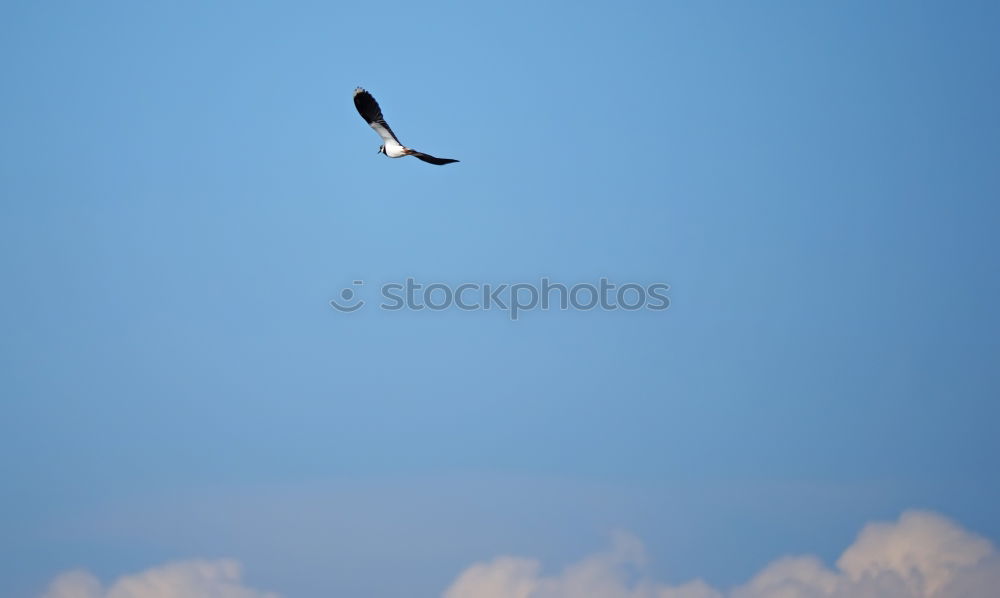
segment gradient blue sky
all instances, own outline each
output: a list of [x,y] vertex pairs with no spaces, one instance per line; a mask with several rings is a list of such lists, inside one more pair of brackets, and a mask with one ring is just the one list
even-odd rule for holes
[[[559,566],[603,544],[610,529],[629,529],[644,539],[663,579],[737,583],[782,553],[808,551],[832,560],[865,522],[915,507],[935,509],[994,539],[1000,538],[998,247],[1000,180],[1000,6],[993,2],[787,2],[677,3],[271,3],[5,3],[0,9],[0,227],[2,416],[0,420],[0,595],[34,597],[57,572],[81,565],[106,578],[178,558],[232,556],[245,563],[250,581],[294,597],[436,595],[469,563],[505,553],[531,554]],[[512,323],[503,313],[336,313],[326,303],[353,280],[399,281],[410,275],[426,282],[627,281],[670,283],[672,306],[666,313],[533,312]],[[350,102],[356,85],[371,89],[403,143],[463,162],[444,167],[376,155],[379,141]]]

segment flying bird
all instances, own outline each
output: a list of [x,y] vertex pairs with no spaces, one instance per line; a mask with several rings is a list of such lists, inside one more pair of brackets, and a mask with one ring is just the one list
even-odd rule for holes
[[353,98],[355,106],[362,117],[375,131],[384,140],[378,151],[391,158],[398,158],[408,155],[412,155],[425,162],[437,165],[443,165],[459,161],[454,159],[438,158],[406,147],[401,144],[384,119],[380,107],[371,94],[358,86],[354,92]]

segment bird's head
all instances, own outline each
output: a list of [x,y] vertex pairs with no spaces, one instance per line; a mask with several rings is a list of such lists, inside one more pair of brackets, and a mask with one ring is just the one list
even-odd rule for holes
[[378,153],[383,154],[385,153],[385,149],[383,144],[379,148]]

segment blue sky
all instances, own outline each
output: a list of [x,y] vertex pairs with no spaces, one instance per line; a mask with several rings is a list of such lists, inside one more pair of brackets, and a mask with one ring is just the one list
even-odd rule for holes
[[[865,2],[447,4],[181,3],[158,7],[121,3],[50,5],[9,2],[0,9],[0,193],[2,369],[0,594],[34,598],[57,572],[81,566],[106,579],[183,558],[239,558],[250,582],[288,595],[438,595],[469,564],[503,554],[528,554],[557,568],[605,545],[610,531],[624,528],[642,538],[661,580],[704,578],[721,587],[739,583],[781,554],[808,552],[833,561],[864,524],[916,507],[941,512],[989,538],[1000,538],[997,417],[1000,368],[996,223],[1000,215],[999,10],[995,3]],[[500,312],[335,312],[327,303],[352,281],[531,282],[545,276],[567,284],[607,279],[672,285],[667,312],[529,312],[515,323]],[[462,162],[444,167],[384,157],[350,101],[358,84],[372,91],[403,143]]]

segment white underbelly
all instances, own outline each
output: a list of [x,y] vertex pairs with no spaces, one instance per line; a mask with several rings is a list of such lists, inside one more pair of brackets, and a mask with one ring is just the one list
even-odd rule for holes
[[391,158],[399,158],[405,155],[403,146],[397,143],[386,143],[384,149],[386,155]]

